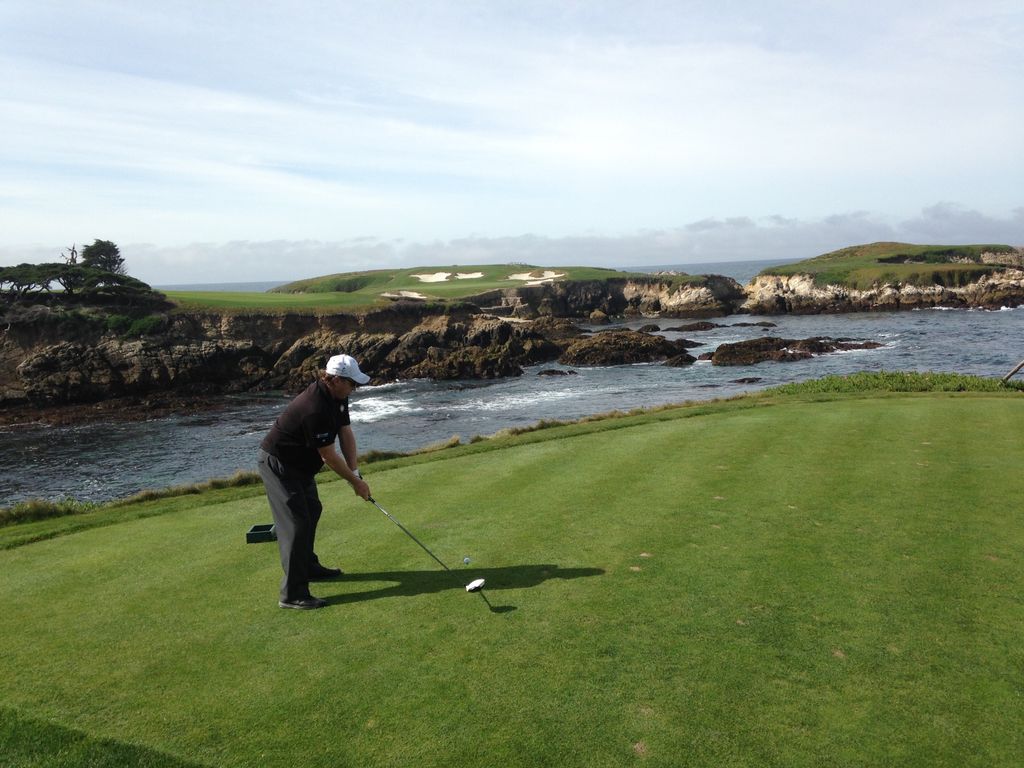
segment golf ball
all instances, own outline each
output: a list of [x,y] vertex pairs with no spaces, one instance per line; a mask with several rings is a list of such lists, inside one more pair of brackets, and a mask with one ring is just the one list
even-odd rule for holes
[[470,558],[467,556],[468,557],[464,557],[463,563],[468,565],[470,562]]

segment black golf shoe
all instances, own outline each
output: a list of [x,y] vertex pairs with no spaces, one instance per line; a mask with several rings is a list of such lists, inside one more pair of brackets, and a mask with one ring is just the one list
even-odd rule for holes
[[279,601],[279,607],[300,610],[311,610],[321,608],[327,605],[327,601],[310,595],[309,597],[291,600],[283,600]]

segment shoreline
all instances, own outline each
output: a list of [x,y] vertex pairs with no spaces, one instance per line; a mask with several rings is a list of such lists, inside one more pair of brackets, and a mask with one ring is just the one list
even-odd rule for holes
[[[772,336],[799,339],[815,336],[873,339],[887,344],[882,348],[783,363],[767,363],[737,368],[698,364],[678,369],[657,364],[579,368],[579,376],[524,377],[462,382],[408,380],[362,391],[355,413],[361,450],[407,451],[460,436],[465,441],[548,419],[574,419],[607,412],[693,400],[702,401],[824,376],[870,371],[921,370],[1002,378],[1024,356],[1006,348],[1007,338],[1024,338],[1024,311],[958,311],[777,317]],[[284,403],[285,392],[277,389],[223,397],[197,388],[187,396],[122,398],[106,404],[78,405],[69,410],[32,407],[26,402],[0,413],[0,421],[18,426],[2,429],[7,450],[0,464],[0,498],[7,502],[39,496],[96,500],[130,495],[140,490],[200,482],[251,467],[254,447]],[[698,334],[707,349],[759,335],[759,329],[722,326]],[[732,380],[750,376],[763,377],[758,384],[735,384]],[[543,366],[532,366],[523,373],[534,374]]]
[[[0,405],[0,429],[9,430],[86,425],[101,422],[123,423],[133,421],[151,421],[175,415],[189,415],[222,411],[240,402],[257,403],[271,403],[287,396],[284,390],[248,390],[191,392],[171,389],[115,397],[89,402],[39,404],[25,399]],[[1002,314],[1017,311],[1024,313],[1024,305],[993,307],[922,307],[874,312],[792,313],[777,315],[762,315],[777,321],[783,317],[823,318],[849,317],[854,318],[884,314],[910,314],[927,310],[949,314],[964,313]],[[609,325],[591,328],[582,323],[578,326],[586,333],[602,332],[618,327],[628,327],[645,319],[664,324],[682,320],[674,317],[640,318],[615,317]],[[508,317],[501,320],[514,326],[531,322],[522,318]],[[721,327],[754,325],[754,323],[726,323]],[[746,314],[734,314],[732,318],[751,317]]]

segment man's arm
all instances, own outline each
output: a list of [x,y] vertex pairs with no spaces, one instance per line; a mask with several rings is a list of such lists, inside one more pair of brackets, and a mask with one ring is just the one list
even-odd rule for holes
[[370,492],[368,484],[356,475],[343,456],[338,453],[333,443],[332,444],[318,448],[318,452],[328,466],[351,485],[356,494],[365,500],[369,498]]
[[350,469],[355,473],[358,469],[358,456],[355,437],[351,426],[347,425],[340,428],[339,436],[342,454]]

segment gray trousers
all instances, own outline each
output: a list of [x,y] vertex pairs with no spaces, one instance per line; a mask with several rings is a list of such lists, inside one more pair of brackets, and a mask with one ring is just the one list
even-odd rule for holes
[[260,450],[258,460],[258,469],[263,481],[274,520],[283,571],[280,593],[280,600],[299,600],[310,596],[309,584],[311,572],[319,563],[314,548],[316,529],[322,510],[314,476],[288,469],[278,458]]

